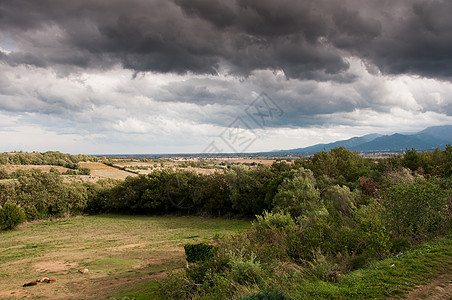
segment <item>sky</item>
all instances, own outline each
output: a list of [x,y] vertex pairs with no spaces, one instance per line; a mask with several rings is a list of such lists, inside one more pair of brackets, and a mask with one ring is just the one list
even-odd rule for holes
[[416,132],[430,126],[452,124],[452,1],[446,0],[205,0],[0,0],[0,151],[44,151],[53,150],[69,153],[101,154],[254,152],[296,148],[374,133]]

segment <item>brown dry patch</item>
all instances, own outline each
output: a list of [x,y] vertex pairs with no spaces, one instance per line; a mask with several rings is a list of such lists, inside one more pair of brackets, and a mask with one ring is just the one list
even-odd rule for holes
[[98,176],[88,175],[62,175],[63,177],[63,181],[68,183],[79,182],[79,183],[90,182],[94,183],[100,180],[102,178]]
[[137,174],[132,173],[121,170],[118,169],[98,162],[84,162],[80,163],[81,167],[90,169],[91,171],[91,175],[95,177],[104,178],[108,178],[120,180],[124,180],[126,177],[131,176],[137,176]]
[[87,168],[91,170],[91,171],[106,170],[117,170],[116,168],[109,166],[99,162],[81,162],[80,165],[83,168]]
[[58,260],[60,261],[51,261],[35,263],[33,266],[36,271],[42,273],[49,272],[53,272],[57,273],[66,274],[68,273],[70,269],[78,267],[78,265],[79,264],[66,262],[62,260]]
[[16,288],[16,289],[0,291],[0,299],[22,299],[27,297],[27,292],[26,294],[25,288]]
[[452,274],[446,274],[440,276],[434,281],[426,285],[420,286],[406,295],[406,299],[412,300],[417,299],[431,299],[435,300],[446,299],[452,299]]
[[[122,277],[115,279],[111,278],[107,278],[91,279],[85,276],[82,280],[77,280],[72,286],[73,291],[73,295],[77,295],[77,299],[99,299],[108,294],[111,293],[111,290],[119,288],[123,286],[148,282],[152,280],[156,280],[164,278],[167,276],[165,272],[158,272],[158,273],[147,275],[143,275],[138,277],[132,278],[126,278]],[[50,297],[49,299],[60,299],[62,298],[56,297]]]
[[133,244],[123,245],[115,247],[111,247],[107,249],[109,250],[114,251],[121,251],[133,248],[145,248],[147,245],[144,243],[140,243],[138,244]]

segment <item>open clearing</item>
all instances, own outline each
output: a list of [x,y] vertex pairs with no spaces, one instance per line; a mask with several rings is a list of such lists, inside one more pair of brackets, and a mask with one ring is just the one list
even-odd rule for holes
[[108,178],[120,180],[124,180],[126,177],[131,176],[136,176],[138,175],[133,173],[120,170],[118,169],[104,164],[99,162],[81,162],[80,165],[82,168],[86,168],[90,169],[91,173],[91,175],[102,179],[108,179]]
[[[191,242],[211,241],[215,234],[228,235],[247,229],[250,224],[244,221],[193,217],[158,217],[111,215],[97,215],[23,225],[12,231],[0,232],[0,299],[44,298],[49,299],[105,299],[135,292],[146,292],[152,290],[152,280],[163,277],[168,268],[181,268],[185,263],[184,243]],[[23,284],[44,277],[57,279],[53,284],[40,283],[36,286],[22,287]],[[90,271],[84,275],[77,271],[81,268],[86,268]]]

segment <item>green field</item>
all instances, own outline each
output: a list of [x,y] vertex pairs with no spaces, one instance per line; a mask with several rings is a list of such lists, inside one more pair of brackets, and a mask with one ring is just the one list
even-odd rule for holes
[[[163,277],[168,269],[181,269],[185,265],[184,244],[190,242],[211,241],[214,235],[228,235],[245,230],[249,227],[250,223],[245,221],[192,217],[162,217],[107,215],[97,215],[23,225],[12,231],[0,232],[0,299],[32,298],[55,299],[106,299],[131,293],[152,291],[152,281]],[[22,287],[24,283],[43,277],[55,278],[56,282],[51,284],[41,283],[36,286]],[[90,271],[84,275],[77,271],[81,268],[86,268]]]

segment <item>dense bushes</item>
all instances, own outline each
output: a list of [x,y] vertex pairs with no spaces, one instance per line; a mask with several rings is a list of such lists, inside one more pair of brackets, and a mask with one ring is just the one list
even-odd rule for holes
[[4,153],[0,153],[0,165],[12,164],[15,165],[54,165],[61,166],[72,169],[76,169],[78,167],[78,163],[84,161],[97,161],[97,158],[92,156],[86,155],[74,155],[66,154],[55,151],[49,151],[44,153],[39,152],[27,153],[22,152]]
[[14,174],[15,180],[9,183],[3,184],[0,186],[2,190],[0,200],[0,205],[9,202],[20,205],[25,212],[27,220],[45,219],[79,214],[85,211],[89,195],[87,185],[79,183],[64,183],[61,175],[56,173],[45,173],[37,169],[32,169],[27,171],[23,170],[18,171]]
[[23,210],[23,209],[12,203],[5,203],[2,208],[1,206],[0,209],[0,228],[3,229],[11,229],[23,222],[25,221],[25,214]]
[[441,187],[440,180],[436,178],[429,178],[417,177],[411,182],[403,182],[396,184],[389,185],[383,189],[383,193],[382,204],[385,208],[387,220],[393,234],[397,238],[403,238],[409,240],[413,243],[443,232],[450,226],[451,219],[450,202],[452,194],[450,189],[448,190]]
[[[217,241],[216,251],[210,260],[194,264],[178,275],[177,280],[189,283],[177,287],[179,293],[172,293],[171,298],[228,298],[248,295],[244,299],[260,299],[279,286],[284,286],[287,279],[302,282],[309,280],[338,282],[347,273],[364,265],[370,261],[393,254],[452,229],[452,177],[432,176],[440,170],[447,170],[449,161],[437,160],[438,166],[425,164],[427,172],[418,169],[419,159],[412,165],[406,164],[413,152],[407,152],[408,157],[398,156],[371,164],[353,154],[349,155],[341,151],[320,154],[316,161],[299,161],[291,168],[282,171],[276,166],[266,169],[268,177],[259,181],[246,169],[234,170],[236,189],[245,195],[242,199],[249,199],[268,209],[256,217],[252,230]],[[347,166],[352,166],[354,170],[344,177],[338,170],[344,170],[342,164],[337,162],[331,170],[325,162],[337,159],[339,154],[348,159]],[[249,205],[238,211],[245,215],[251,211]],[[163,285],[168,289],[175,278],[169,278]],[[261,200],[251,197],[253,192],[260,195]],[[435,155],[443,157],[450,149]],[[170,289],[161,294],[165,297],[169,296]],[[275,292],[275,297],[286,297]],[[262,196],[265,190],[265,201]]]
[[192,263],[197,262],[204,261],[213,257],[214,246],[206,243],[201,243],[193,244],[189,243],[184,246],[184,248],[187,260],[187,262]]

